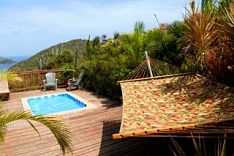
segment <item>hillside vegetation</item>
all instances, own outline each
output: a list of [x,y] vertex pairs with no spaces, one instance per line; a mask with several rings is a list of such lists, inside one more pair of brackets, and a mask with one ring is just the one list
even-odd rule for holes
[[[196,84],[202,94],[196,94],[192,93],[187,90],[188,86],[185,85],[177,90],[179,83],[175,83],[170,88],[181,92],[193,97],[200,108],[201,101],[208,101],[207,106],[207,111],[213,107],[209,104],[214,98],[219,98],[220,104],[223,105],[223,110],[233,109],[233,106],[227,108],[226,105],[233,102],[234,98],[223,98],[227,89],[233,92],[233,89],[226,87],[220,92],[223,96],[219,97],[215,94],[210,96],[213,90],[203,90],[202,88],[212,85],[219,88],[219,84],[213,82],[220,82],[230,86],[234,86],[234,0],[202,0],[200,5],[196,5],[195,1],[191,1],[189,8],[186,8],[186,12],[182,21],[178,21],[168,24],[164,23],[157,28],[146,30],[144,23],[140,21],[136,22],[135,26],[132,32],[128,33],[114,33],[112,38],[107,38],[107,35],[97,36],[92,39],[88,38],[87,42],[79,40],[80,50],[78,45],[74,44],[69,45],[61,44],[42,51],[28,60],[15,66],[18,67],[25,67],[36,68],[41,57],[41,67],[45,69],[63,66],[64,72],[59,77],[66,80],[72,77],[77,77],[82,68],[85,70],[85,75],[81,82],[82,87],[93,91],[102,95],[121,100],[121,90],[120,86],[117,82],[124,79],[145,60],[145,51],[147,51],[150,57],[154,59],[157,65],[154,72],[156,76],[171,74],[190,72],[201,74],[206,77],[207,83],[203,86]],[[170,148],[174,155],[209,155],[233,155],[233,149],[231,143],[225,139],[231,139],[228,135],[224,134],[224,138],[220,133],[213,132],[212,140],[200,140],[200,134],[196,141],[191,133],[194,146],[191,150],[187,145],[191,145],[191,142],[184,142],[172,140],[175,147]],[[221,124],[218,126],[232,126],[230,121]],[[213,146],[214,140],[215,135],[218,139],[217,145]],[[145,96],[142,100],[147,100],[152,97]],[[165,82],[166,90],[169,83]],[[189,103],[185,98],[182,102]]]
[[[115,33],[113,38],[105,39],[100,42],[100,37],[96,37],[92,40],[87,40],[87,56],[81,63],[86,72],[85,80],[83,81],[84,87],[106,96],[113,98],[121,97],[121,91],[117,82],[124,79],[129,73],[145,60],[144,52],[148,51],[149,56],[159,62],[165,62],[156,69],[156,75],[170,74],[188,72],[193,72],[201,74],[207,77],[211,81],[209,82],[215,81],[234,86],[234,12],[234,5],[233,1],[220,2],[220,5],[210,3],[212,1],[204,1],[199,9],[193,0],[184,17],[183,21],[166,24],[162,27],[149,30],[145,30],[144,23],[140,21],[136,22],[134,29],[131,33]],[[169,70],[171,65],[175,66],[174,70]]]
[[66,63],[70,63],[76,55],[79,61],[85,55],[86,47],[86,40],[77,39],[55,45],[39,52],[35,55],[29,58],[28,59],[18,63],[10,68],[12,70],[34,70],[43,69],[58,68],[62,68],[62,66]]

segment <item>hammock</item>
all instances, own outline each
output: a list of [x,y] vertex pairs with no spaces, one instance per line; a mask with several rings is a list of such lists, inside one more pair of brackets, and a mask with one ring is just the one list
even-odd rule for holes
[[233,89],[221,84],[217,83],[210,84],[204,77],[197,75],[186,74],[184,75],[175,75],[154,77],[120,81],[123,97],[123,109],[121,125],[119,133],[113,134],[113,138],[117,139],[129,137],[144,136],[148,137],[151,136],[158,136],[165,134],[185,134],[192,135],[190,133],[207,134],[234,133],[234,93]]
[[[152,72],[152,75],[155,76],[161,75],[165,75],[165,73],[175,74],[178,70],[176,66],[172,65],[162,61],[153,59],[154,58],[148,58]],[[146,60],[143,62],[128,75],[124,78],[124,80],[128,80],[144,78],[150,77],[150,73],[149,68],[147,62],[147,60]]]

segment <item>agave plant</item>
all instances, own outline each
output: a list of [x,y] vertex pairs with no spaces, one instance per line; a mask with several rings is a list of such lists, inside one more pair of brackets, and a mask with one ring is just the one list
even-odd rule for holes
[[[47,116],[39,115],[33,116],[31,113],[23,111],[18,111],[10,113],[7,114],[4,110],[3,106],[0,106],[0,142],[4,141],[4,139],[7,129],[7,124],[19,120],[26,120],[33,128],[37,133],[39,133],[32,121],[35,121],[41,123],[47,127],[49,128],[49,129],[56,139],[58,144],[59,144],[61,149],[63,153],[70,152],[71,152],[71,138],[70,134],[71,134],[68,128],[63,121],[59,120],[56,118],[52,116]],[[12,72],[6,71],[1,71],[0,74],[0,80],[6,80],[6,79],[14,81],[21,81],[22,79],[16,74]]]

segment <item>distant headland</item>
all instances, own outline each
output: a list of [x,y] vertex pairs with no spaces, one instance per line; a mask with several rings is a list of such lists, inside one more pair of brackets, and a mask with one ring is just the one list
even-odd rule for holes
[[12,64],[17,62],[9,58],[4,57],[0,57],[0,64]]

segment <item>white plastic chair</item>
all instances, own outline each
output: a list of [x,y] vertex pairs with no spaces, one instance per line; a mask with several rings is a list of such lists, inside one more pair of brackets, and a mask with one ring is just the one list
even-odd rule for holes
[[57,87],[57,84],[56,73],[48,73],[44,76],[47,78],[43,80],[44,86],[44,90],[45,92],[47,87],[53,87],[56,91]]

